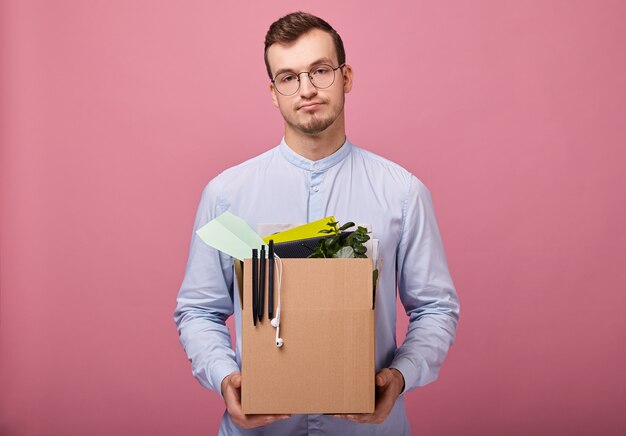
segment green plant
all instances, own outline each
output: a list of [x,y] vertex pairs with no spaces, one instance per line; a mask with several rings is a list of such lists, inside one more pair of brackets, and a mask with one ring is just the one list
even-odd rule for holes
[[[310,258],[367,258],[365,254],[367,250],[364,244],[370,239],[367,229],[360,226],[346,237],[340,233],[355,226],[354,222],[349,222],[338,228],[338,222],[331,221],[326,224],[331,228],[320,230],[319,233],[328,234],[329,236],[321,240],[318,246],[313,253],[308,256]],[[373,269],[373,283],[374,297],[376,294],[376,287],[379,273],[378,269]]]
[[321,240],[316,250],[307,257],[312,258],[367,258],[365,254],[367,250],[364,244],[370,239],[366,228],[358,226],[356,230],[346,236],[340,233],[355,226],[354,222],[349,222],[338,227],[338,222],[331,221],[326,224],[331,228],[320,230],[319,233],[328,234],[329,236]]

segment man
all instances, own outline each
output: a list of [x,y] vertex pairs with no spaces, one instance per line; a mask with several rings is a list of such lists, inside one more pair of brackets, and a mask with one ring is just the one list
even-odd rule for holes
[[[459,310],[457,296],[450,276],[429,193],[420,181],[398,165],[355,146],[346,139],[344,119],[344,99],[353,86],[352,68],[346,62],[343,44],[337,32],[322,19],[300,12],[285,16],[272,24],[266,36],[265,57],[272,101],[284,118],[284,138],[278,146],[219,175],[208,184],[202,195],[194,228],[198,228],[227,210],[243,218],[254,229],[260,223],[303,223],[334,215],[339,222],[353,221],[372,225],[373,238],[379,239],[383,266],[380,276],[376,310],[376,408],[374,414],[333,416],[321,415],[243,415],[240,404],[241,314],[237,292],[232,292],[233,274],[231,258],[207,246],[194,233],[185,277],[180,290],[175,316],[181,341],[192,363],[193,372],[201,384],[223,395],[226,408],[219,434],[237,435],[364,434],[397,435],[410,434],[402,393],[435,380],[448,349],[454,339]],[[396,279],[400,298],[410,319],[407,336],[401,347],[396,348]],[[235,313],[238,350],[233,351],[225,320]]]

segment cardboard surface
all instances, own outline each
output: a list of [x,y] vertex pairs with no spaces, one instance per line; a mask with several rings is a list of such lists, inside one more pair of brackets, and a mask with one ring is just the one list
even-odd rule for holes
[[[279,349],[275,344],[276,329],[272,327],[265,311],[265,319],[255,327],[252,320],[251,301],[251,260],[246,258],[243,270],[242,365],[242,405],[244,413],[371,413],[374,409],[375,383],[374,345],[375,337],[375,312],[372,306],[372,259],[283,259],[283,281],[281,295],[281,316],[280,333],[285,345]],[[277,288],[274,301],[278,300]],[[265,305],[267,309],[267,292]]]

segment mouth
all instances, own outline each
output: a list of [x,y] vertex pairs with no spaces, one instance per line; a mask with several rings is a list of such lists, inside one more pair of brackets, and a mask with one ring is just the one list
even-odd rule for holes
[[316,109],[320,106],[321,106],[322,103],[318,102],[311,102],[302,105],[297,109],[299,110],[308,111]]

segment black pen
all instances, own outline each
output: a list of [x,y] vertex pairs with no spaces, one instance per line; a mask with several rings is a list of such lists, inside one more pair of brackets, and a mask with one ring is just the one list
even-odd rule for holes
[[269,270],[268,271],[268,317],[270,321],[273,319],[274,311],[274,304],[273,300],[274,288],[274,241],[270,239],[269,243],[268,260],[269,260],[268,265]]
[[266,265],[266,256],[265,245],[262,245],[260,252],[260,266],[259,289],[258,314],[259,321],[262,321],[264,313],[265,295],[265,287]]
[[258,284],[258,249],[252,249],[252,305],[253,323],[255,327],[257,323],[257,306]]

